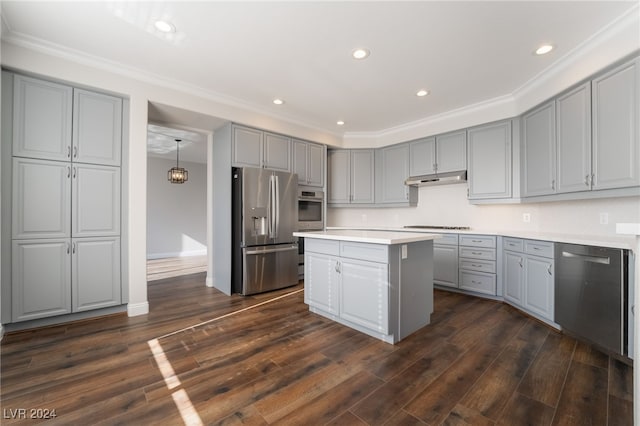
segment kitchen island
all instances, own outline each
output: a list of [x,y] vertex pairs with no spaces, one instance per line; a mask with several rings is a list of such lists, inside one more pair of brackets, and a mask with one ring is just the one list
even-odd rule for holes
[[433,307],[433,240],[440,237],[434,234],[403,232],[352,230],[341,229],[313,232],[298,232],[293,235],[305,238],[305,262],[304,299],[310,311],[323,316],[389,343],[396,343],[429,323]]

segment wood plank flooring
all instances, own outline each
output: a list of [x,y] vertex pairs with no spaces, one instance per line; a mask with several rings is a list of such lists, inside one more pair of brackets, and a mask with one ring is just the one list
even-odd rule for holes
[[[302,286],[250,297],[229,297],[204,286],[205,273],[160,280],[149,286],[150,314],[137,317],[115,316],[6,335],[0,344],[2,424],[74,424],[131,425],[180,424],[261,425],[270,424],[297,425],[632,425],[632,368],[586,345],[560,334],[500,303],[437,290],[432,323],[396,345],[386,344],[311,313],[303,302]],[[46,412],[29,410],[55,410],[55,419],[30,419],[31,413],[41,416]],[[27,419],[19,419],[19,409],[26,409]]]

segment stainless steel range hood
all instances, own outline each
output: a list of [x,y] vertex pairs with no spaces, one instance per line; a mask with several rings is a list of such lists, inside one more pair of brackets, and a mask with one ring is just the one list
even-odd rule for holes
[[463,183],[467,181],[467,172],[463,170],[464,171],[459,171],[426,175],[418,176],[412,176],[405,180],[405,185],[412,186],[425,186],[449,184],[459,183]]

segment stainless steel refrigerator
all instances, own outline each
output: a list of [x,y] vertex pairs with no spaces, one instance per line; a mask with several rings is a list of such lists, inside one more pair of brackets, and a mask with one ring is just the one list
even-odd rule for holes
[[297,238],[292,235],[296,229],[298,217],[297,206],[298,179],[296,174],[257,168],[232,168],[232,272],[233,292],[245,295],[260,293],[298,284],[298,249]]

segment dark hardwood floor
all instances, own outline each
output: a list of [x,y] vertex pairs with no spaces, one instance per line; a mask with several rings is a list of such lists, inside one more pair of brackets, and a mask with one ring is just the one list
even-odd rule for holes
[[[437,290],[432,322],[394,347],[308,312],[300,286],[254,297],[227,296],[204,286],[204,273],[156,281],[149,289],[150,314],[131,318],[122,315],[6,335],[1,343],[1,386],[2,424],[22,423],[136,425],[174,424],[393,425],[632,425],[632,368],[588,346],[554,331],[504,304]],[[41,410],[55,410],[55,419],[38,419],[48,412]],[[19,418],[24,408],[27,420]]]

